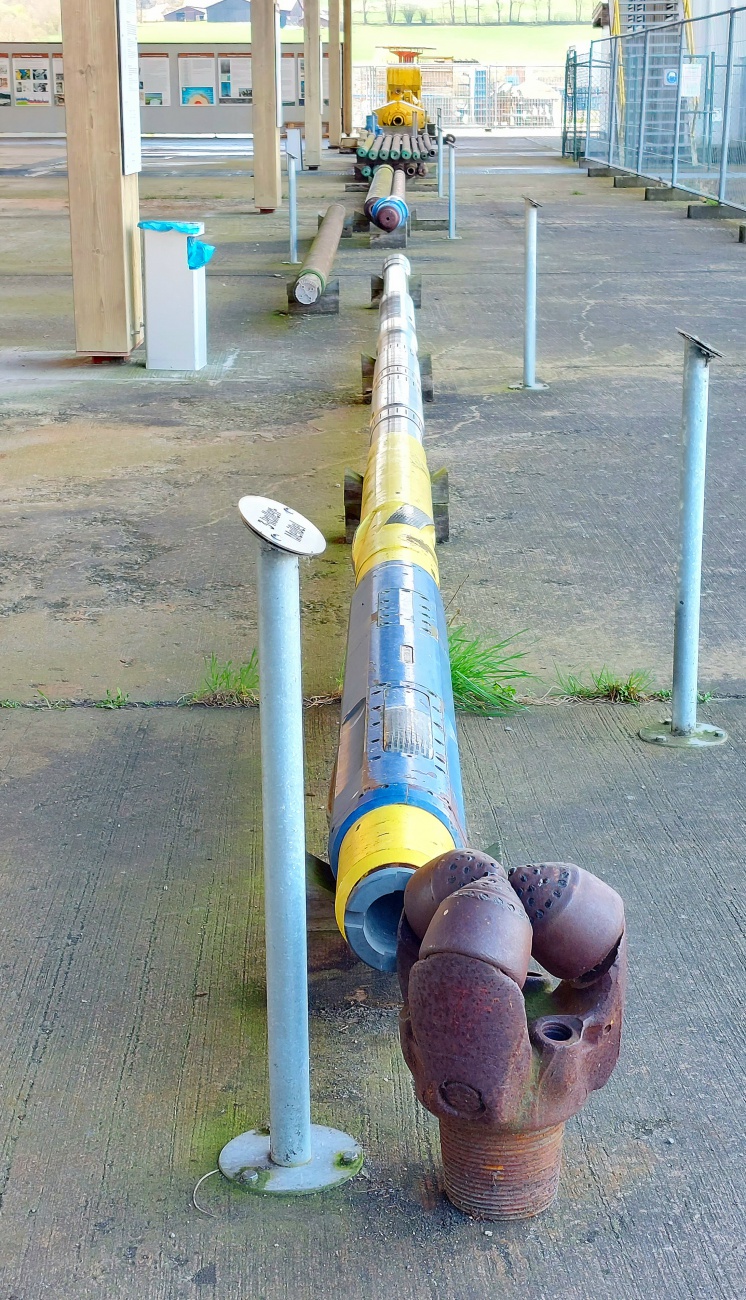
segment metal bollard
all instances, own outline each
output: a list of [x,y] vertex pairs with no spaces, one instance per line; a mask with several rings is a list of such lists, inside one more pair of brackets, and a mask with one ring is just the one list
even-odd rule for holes
[[289,224],[289,264],[297,264],[299,260],[298,255],[297,191],[296,157],[288,152],[287,157],[288,185]]
[[456,230],[456,169],[455,138],[450,135],[446,137],[449,153],[448,159],[449,167],[448,218],[448,239],[453,240],[457,239]]
[[639,735],[644,741],[678,747],[698,747],[721,744],[728,738],[723,728],[697,722],[699,630],[708,407],[709,362],[722,354],[696,337],[679,330],[684,340],[684,362],[681,459],[679,505],[679,545],[674,632],[672,718],[654,726],[640,729]]
[[217,1164],[226,1177],[260,1193],[308,1193],[332,1186],[358,1172],[364,1156],[353,1138],[337,1130],[311,1124],[309,1061],[303,743],[299,577],[299,558],[320,555],[326,547],[323,536],[311,523],[289,507],[267,498],[248,496],[238,503],[242,518],[258,539],[258,584],[261,753],[270,1114],[270,1131],[254,1130],[233,1138],[222,1150]]
[[442,110],[438,108],[437,115],[437,173],[438,197],[443,197],[443,140],[442,117]]
[[510,389],[545,389],[547,385],[536,380],[537,278],[537,242],[538,210],[541,205],[526,196],[525,201],[525,254],[524,277],[524,340],[523,379],[521,383],[510,385]]

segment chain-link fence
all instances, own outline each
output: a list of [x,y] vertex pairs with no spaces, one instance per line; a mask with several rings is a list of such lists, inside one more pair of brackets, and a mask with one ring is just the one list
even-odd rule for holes
[[[467,126],[559,132],[562,125],[564,71],[562,67],[518,67],[451,63],[446,61],[421,65],[423,77],[422,101],[431,121],[436,121],[439,111],[444,127]],[[367,116],[386,101],[386,65],[356,65],[353,70],[353,121],[355,126],[364,128]]]
[[[745,7],[700,18],[670,23],[594,42],[585,63],[574,72],[574,96],[565,94],[566,150],[680,187],[697,195],[746,208],[746,11]],[[578,87],[583,83],[589,112],[578,113]]]

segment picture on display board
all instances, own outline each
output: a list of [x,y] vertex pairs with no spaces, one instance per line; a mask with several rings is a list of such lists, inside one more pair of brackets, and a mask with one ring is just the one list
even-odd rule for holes
[[179,73],[180,101],[183,106],[214,106],[216,102],[215,55],[179,55]]
[[168,55],[154,54],[140,54],[139,67],[140,106],[155,107],[170,106],[171,102],[170,75],[170,63]]
[[240,56],[218,55],[219,90],[219,103],[224,104],[236,103],[251,104],[253,99],[252,86],[252,65],[250,56]]
[[281,83],[282,105],[287,106],[294,106],[296,102],[296,58],[294,54],[287,54],[283,53],[281,61]]
[[15,101],[17,106],[49,106],[52,100],[50,82],[50,60],[48,56],[38,55],[20,55],[13,58],[15,90]]
[[64,106],[65,102],[64,72],[63,59],[62,55],[54,55],[52,62],[52,76],[53,98],[54,105],[59,107]]
[[5,107],[12,107],[12,103],[10,81],[10,57],[6,54],[0,54],[0,108]]

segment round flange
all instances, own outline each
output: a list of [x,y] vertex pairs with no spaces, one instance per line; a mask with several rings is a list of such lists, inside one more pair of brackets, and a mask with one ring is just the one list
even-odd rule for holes
[[534,391],[547,389],[549,385],[538,381],[531,385],[527,385],[521,381],[517,383],[508,385],[508,389],[511,391],[517,391],[521,390],[530,391]]
[[264,542],[279,549],[301,557],[319,556],[325,550],[326,542],[320,531],[302,515],[290,507],[271,499],[258,496],[245,496],[238,502],[238,509],[245,524]]
[[309,1195],[335,1186],[348,1180],[360,1171],[364,1157],[362,1149],[355,1139],[337,1129],[315,1124],[311,1126],[312,1159],[304,1165],[289,1167],[278,1165],[272,1161],[269,1154],[270,1138],[267,1130],[253,1130],[237,1136],[227,1143],[218,1156],[218,1167],[225,1177],[251,1192],[286,1195]]
[[724,729],[705,723],[698,723],[691,732],[680,734],[672,731],[672,724],[670,720],[666,720],[654,725],[640,729],[638,734],[643,741],[669,747],[689,747],[693,748],[717,746],[727,741],[727,733]]

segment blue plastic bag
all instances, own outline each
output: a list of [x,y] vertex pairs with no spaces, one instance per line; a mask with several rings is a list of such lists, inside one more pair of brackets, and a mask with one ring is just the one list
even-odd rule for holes
[[176,231],[187,235],[187,258],[189,268],[195,270],[207,265],[216,251],[215,247],[196,238],[202,232],[200,223],[191,222],[147,220],[138,222],[139,228],[164,232]]

